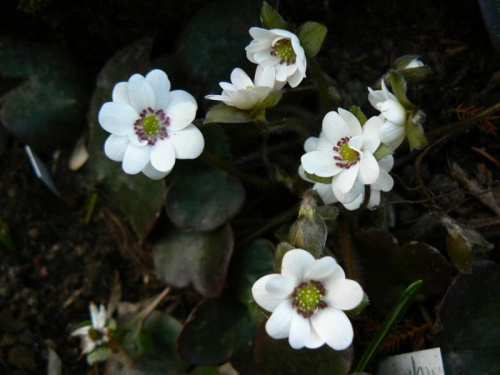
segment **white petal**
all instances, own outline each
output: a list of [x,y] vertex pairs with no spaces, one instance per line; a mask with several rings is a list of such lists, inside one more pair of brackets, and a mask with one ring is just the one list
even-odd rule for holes
[[284,37],[287,38],[291,39],[295,37],[296,38],[298,37],[293,33],[287,30],[274,28],[269,30],[271,32],[276,36]]
[[344,350],[351,345],[353,338],[353,329],[349,320],[343,311],[328,306],[327,308],[320,310],[310,318],[312,325],[321,338],[331,347],[336,350]]
[[89,331],[92,326],[88,325],[88,326],[81,327],[75,330],[71,333],[71,336],[87,336]]
[[96,346],[95,342],[90,340],[85,340],[82,344],[82,354],[87,354],[93,351]]
[[350,131],[345,121],[337,112],[331,111],[326,114],[323,120],[322,125],[322,130],[326,137],[333,145],[337,145],[337,144],[341,138],[351,136]]
[[232,84],[227,82],[219,82],[219,86],[225,91],[230,91],[228,92],[235,91],[238,89]]
[[371,188],[376,190],[380,190],[386,192],[391,191],[394,185],[394,181],[392,177],[386,172],[381,170],[379,176],[375,182],[375,183],[371,184]]
[[305,181],[312,183],[314,183],[316,182],[310,179],[305,175],[305,171],[302,165],[300,165],[298,169],[298,173],[301,178]]
[[309,319],[300,316],[297,312],[293,312],[290,330],[289,341],[290,346],[294,349],[300,349],[304,347],[310,336],[311,327]]
[[371,189],[370,198],[368,203],[367,206],[368,209],[374,209],[375,207],[379,206],[381,198],[381,191],[379,190]]
[[272,314],[268,320],[266,324],[266,331],[272,338],[276,339],[280,339],[288,337],[290,333],[290,329],[292,320],[292,316],[294,312],[292,305],[291,300],[285,300],[279,304]]
[[406,122],[406,111],[404,107],[396,100],[385,100],[387,101],[378,104],[379,109],[386,119],[391,122],[397,125],[403,126]]
[[247,52],[254,53],[259,51],[263,49],[268,49],[270,46],[270,40],[259,41],[253,40],[249,45],[245,47],[245,49]]
[[170,124],[168,130],[179,130],[183,129],[193,122],[192,121],[196,118],[197,104],[193,96],[184,90],[175,90],[170,93],[170,100],[165,111],[170,120]]
[[95,327],[101,329],[105,327],[107,319],[106,314],[106,310],[104,306],[102,305],[100,305],[98,312],[96,321],[97,325]]
[[363,190],[361,194],[355,199],[351,202],[347,203],[342,203],[342,204],[347,210],[351,211],[356,210],[360,207],[363,202],[365,197],[364,190]]
[[316,148],[317,151],[321,151],[332,150],[334,146],[328,139],[324,132],[321,132],[319,136],[319,140],[317,145]]
[[[246,110],[254,108],[258,104],[263,100],[258,96],[257,96],[254,90],[249,90],[243,89],[235,92],[233,96],[231,97],[231,101],[235,107]],[[264,88],[262,89],[270,90],[270,88]]]
[[119,136],[112,134],[106,140],[104,147],[104,151],[107,157],[114,161],[123,161],[124,156],[127,148],[130,143],[128,136]]
[[279,62],[278,58],[272,55],[271,54],[271,48],[267,48],[267,49],[260,50],[254,53],[253,57],[258,64],[263,64],[263,66],[274,65],[278,62]]
[[217,95],[210,94],[205,96],[205,99],[212,100],[220,101],[224,101],[228,100],[228,98],[227,96]]
[[295,281],[297,284],[305,280],[305,276],[310,267],[314,264],[315,259],[310,253],[304,250],[300,249],[295,249],[289,251],[284,255],[282,263],[282,268],[281,272],[282,276],[289,278]]
[[139,114],[129,105],[121,103],[107,102],[101,108],[98,115],[98,120],[103,129],[115,135],[127,135],[133,127],[134,122],[139,118]]
[[343,171],[342,168],[337,166],[334,162],[333,155],[334,157],[333,151],[313,151],[307,153],[301,157],[301,162],[306,172],[317,175],[321,177],[330,177],[335,175]]
[[258,305],[267,310],[273,312],[284,300],[284,298],[279,298],[272,294],[266,289],[266,285],[268,281],[276,277],[281,276],[278,274],[270,274],[262,277],[253,284],[252,289],[252,294],[255,301]]
[[168,138],[164,140],[158,140],[155,145],[151,147],[151,163],[153,167],[157,170],[161,172],[166,172],[171,171],[174,165],[176,157],[174,148],[172,144]]
[[307,138],[304,144],[304,149],[306,152],[310,152],[316,150],[316,149],[319,139],[318,137],[311,137]]
[[354,149],[359,152],[360,152],[363,147],[363,140],[364,142],[363,136],[359,135],[351,138],[348,143],[349,147],[353,148]]
[[288,81],[289,85],[293,88],[298,86],[305,76],[304,74],[299,71],[301,70],[297,70],[289,77]]
[[333,187],[334,192],[338,199],[342,202],[341,198],[337,193],[338,190],[342,194],[346,194],[351,190],[358,175],[360,168],[360,161],[349,168],[350,169],[342,169],[341,173],[332,181]]
[[114,86],[112,94],[112,98],[113,102],[117,102],[125,104],[131,105],[130,102],[128,92],[128,83],[126,82],[119,82]]
[[131,76],[128,82],[128,88],[130,101],[135,110],[139,113],[148,108],[155,109],[156,102],[154,92],[151,86],[147,80],[141,74],[135,74]]
[[148,141],[139,139],[134,129],[131,129],[128,134],[128,138],[129,142],[136,146],[141,147],[143,147],[147,145],[148,143]]
[[132,144],[129,144],[125,153],[122,165],[123,170],[128,174],[136,174],[142,171],[142,170],[147,164],[149,160],[150,154],[150,147],[139,147]]
[[404,126],[400,126],[387,121],[382,125],[379,134],[380,140],[394,150],[404,141],[406,135]]
[[356,281],[348,279],[337,280],[324,286],[327,292],[325,299],[328,304],[340,310],[350,310],[355,308],[361,303],[364,294],[362,288]]
[[320,281],[328,276],[333,273],[336,269],[337,262],[332,256],[327,256],[320,259],[316,260],[307,271],[305,278],[309,280],[311,279]]
[[150,161],[149,161],[147,165],[143,168],[142,173],[148,177],[149,178],[154,180],[158,180],[162,179],[170,173],[170,171],[164,172],[159,171],[155,169],[152,165]]
[[381,83],[382,91],[385,98],[385,100],[391,100],[398,101],[394,94],[393,94],[387,89],[384,78],[383,80],[382,78]]
[[345,110],[341,108],[338,108],[338,112],[339,114],[343,119],[346,123],[349,129],[350,133],[351,136],[355,136],[363,134],[362,133],[362,128],[360,123],[358,119],[349,111]]
[[193,159],[198,157],[202,152],[204,148],[204,139],[202,134],[200,130],[195,126],[191,124],[182,130],[176,131],[168,132],[168,136],[171,143],[175,151],[175,158],[180,159]]
[[367,150],[373,154],[379,146],[380,142],[379,133],[383,123],[378,117],[374,116],[369,119],[363,126],[363,137],[364,141],[363,150]]
[[235,68],[231,73],[230,78],[232,83],[236,88],[240,89],[244,89],[248,87],[253,87],[254,85],[252,81],[248,75],[241,69],[239,68]]
[[344,205],[347,203],[353,202],[355,200],[364,192],[364,185],[358,180],[355,181],[352,187],[349,191],[345,192],[341,191],[340,188],[341,184],[339,184],[337,180],[341,175],[335,177],[332,182],[332,186],[334,194],[339,201]]
[[257,65],[254,81],[255,86],[261,86],[273,88],[274,87],[275,79],[275,70],[272,66],[262,67],[259,65],[258,67]]
[[170,94],[171,84],[166,73],[159,69],[155,69],[147,74],[146,79],[152,87],[155,96],[156,102],[154,109],[159,110],[165,110],[168,104],[170,98]]
[[305,347],[309,348],[310,349],[315,349],[320,347],[325,344],[325,342],[318,334],[314,328],[311,323],[311,327],[310,334],[308,341],[305,343]]
[[381,90],[372,90],[371,88],[367,88],[369,92],[368,99],[370,103],[375,109],[379,110],[377,104],[386,100],[386,98],[384,94]]
[[276,275],[276,276],[268,280],[265,286],[266,290],[272,295],[277,298],[284,299],[289,297],[292,293],[296,286],[293,279],[288,278],[280,275]]
[[288,69],[286,65],[285,64],[281,64],[276,66],[276,80],[281,81],[286,81],[288,77],[287,73]]
[[270,41],[273,37],[274,39],[274,35],[270,30],[262,28],[257,27],[253,27],[249,29],[249,33],[254,39],[259,41],[262,40],[268,40]]
[[365,151],[359,163],[359,178],[362,183],[366,184],[370,184],[374,183],[377,179],[379,175],[379,171],[380,171],[378,163],[374,157],[369,151]]
[[91,319],[92,326],[93,328],[97,328],[98,327],[99,319],[99,312],[97,306],[92,302],[91,302],[89,307]]
[[330,204],[338,202],[338,199],[335,197],[332,186],[331,184],[315,183],[315,184],[312,189],[317,191],[325,205],[330,205]]
[[379,166],[381,171],[389,172],[393,168],[394,164],[394,158],[392,155],[388,155],[378,160]]

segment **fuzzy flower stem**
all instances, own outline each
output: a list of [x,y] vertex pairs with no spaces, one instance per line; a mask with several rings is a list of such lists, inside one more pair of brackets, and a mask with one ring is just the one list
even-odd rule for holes
[[322,71],[314,58],[309,58],[308,62],[312,72],[317,82],[320,94],[321,106],[321,112],[323,115],[325,114],[334,107],[333,102],[329,93],[328,84],[324,75]]
[[491,114],[496,112],[500,110],[500,103],[497,104],[485,109],[474,116],[454,123],[449,124],[434,130],[427,132],[427,135],[429,138],[438,136],[463,128],[473,125],[487,117]]
[[258,187],[268,187],[271,185],[270,181],[266,180],[254,175],[243,172],[231,166],[231,165],[209,153],[204,151],[200,156],[204,161],[213,166],[223,170],[228,173],[242,180],[252,184]]

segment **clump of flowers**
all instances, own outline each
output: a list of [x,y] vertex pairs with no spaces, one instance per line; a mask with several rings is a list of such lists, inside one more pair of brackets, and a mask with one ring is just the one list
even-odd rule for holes
[[173,169],[176,159],[194,159],[200,155],[204,147],[204,138],[200,131],[192,123],[196,116],[197,104],[193,96],[185,91],[181,90],[170,91],[170,82],[166,73],[160,70],[153,70],[144,77],[139,74],[133,74],[127,82],[121,82],[115,85],[112,96],[112,102],[107,102],[101,107],[98,117],[100,125],[111,134],[105,142],[105,154],[114,161],[121,161],[123,170],[129,174],[136,174],[140,172],[153,179],[160,179],[166,176]]
[[262,308],[273,313],[266,324],[266,330],[269,335],[276,339],[288,338],[292,348],[297,349],[305,347],[313,349],[326,344],[336,350],[342,350],[351,345],[353,338],[353,329],[350,321],[343,311],[354,309],[362,302],[364,294],[360,285],[355,281],[346,279],[344,271],[336,262],[334,258],[328,256],[317,260],[309,253],[301,249],[294,249],[287,252],[283,258],[281,274],[273,274],[262,277],[253,285],[252,293],[255,300]]
[[99,308],[92,301],[89,307],[91,320],[90,324],[82,326],[71,333],[71,336],[80,337],[81,343],[82,355],[86,355],[90,353],[100,346],[108,343],[110,339],[110,330],[108,327],[108,319],[105,307],[101,304]]
[[247,56],[250,61],[263,67],[272,66],[275,70],[275,76],[277,81],[284,83],[288,82],[291,87],[297,87],[306,75],[307,61],[304,50],[300,43],[299,38],[293,33],[289,31],[280,29],[273,29],[269,30],[252,26],[249,31],[254,40],[246,47]]

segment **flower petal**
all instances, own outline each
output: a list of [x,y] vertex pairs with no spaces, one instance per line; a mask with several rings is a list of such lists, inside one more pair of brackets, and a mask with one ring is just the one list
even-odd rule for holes
[[311,137],[307,138],[304,144],[304,149],[306,152],[310,152],[316,150],[316,149],[319,139],[318,137]]
[[252,81],[248,75],[240,68],[236,68],[232,70],[230,77],[232,83],[236,88],[240,89],[244,89],[248,87],[253,87],[254,85]]
[[289,278],[295,281],[297,284],[305,280],[305,276],[310,267],[314,264],[315,259],[310,253],[304,250],[300,249],[294,249],[289,251],[284,255],[282,263],[282,268],[281,272],[282,276]]
[[71,333],[71,336],[87,336],[89,331],[92,326],[91,325],[87,325],[79,328],[75,330]]
[[400,126],[392,123],[387,120],[382,126],[379,133],[380,140],[392,149],[395,150],[404,140],[406,135],[404,126]]
[[350,147],[360,152],[363,147],[364,141],[363,136],[359,135],[351,138],[348,143],[349,147]]
[[305,344],[305,348],[306,347],[310,349],[315,349],[320,347],[325,344],[325,342],[318,334],[314,328],[311,323],[311,327],[310,334],[309,338]]
[[163,140],[158,140],[155,145],[151,147],[151,163],[153,167],[157,170],[161,172],[166,172],[171,171],[174,165],[176,157],[175,151],[171,141],[168,139]]
[[324,132],[321,132],[319,136],[319,140],[317,145],[316,148],[317,151],[321,151],[332,150],[334,146],[328,139]]
[[325,287],[327,292],[325,299],[328,304],[340,310],[350,310],[355,308],[361,303],[364,293],[360,285],[356,281],[348,279],[336,280],[332,283],[328,283]]
[[338,202],[338,200],[335,196],[331,184],[315,183],[312,189],[317,191],[325,205],[330,205],[330,204]]
[[379,175],[380,169],[378,163],[374,157],[369,151],[365,151],[359,163],[359,178],[362,183],[366,184],[370,184],[374,183],[377,179]]
[[365,197],[364,190],[363,190],[361,194],[355,199],[351,202],[347,203],[342,203],[342,204],[347,210],[351,211],[356,210],[360,207],[363,202]]
[[124,156],[127,148],[130,143],[128,136],[120,136],[112,134],[106,139],[104,147],[104,151],[107,157],[114,161],[123,161]]
[[369,202],[368,201],[367,208],[369,209],[373,209],[378,206],[379,206],[381,198],[381,191],[372,188],[371,190]]
[[156,101],[154,109],[159,110],[166,110],[170,97],[171,84],[166,73],[159,69],[155,69],[147,74],[146,79],[152,87],[155,97]]
[[147,164],[149,160],[150,154],[150,147],[142,147],[129,144],[126,150],[122,164],[123,171],[128,174],[136,174],[142,171]]
[[272,338],[276,339],[280,339],[288,337],[290,333],[292,318],[294,311],[292,305],[291,300],[285,300],[279,304],[272,314],[268,320],[266,324],[266,331]]
[[262,86],[272,88],[274,87],[275,79],[275,69],[271,66],[262,67],[259,65],[258,67],[257,65],[254,81],[255,86]]
[[165,112],[170,119],[170,124],[167,130],[179,130],[183,129],[193,122],[192,121],[196,118],[197,104],[193,96],[184,90],[175,90],[170,92],[170,100]]
[[305,74],[301,73],[302,72],[298,69],[289,77],[288,82],[290,86],[290,87],[294,88],[298,86],[302,81],[305,76]]
[[112,94],[112,98],[113,102],[116,102],[131,105],[128,93],[128,83],[126,82],[119,82],[114,86]]
[[373,154],[379,146],[380,144],[379,132],[383,124],[382,120],[376,116],[369,119],[363,126],[363,139],[364,141],[363,150],[367,150]]
[[337,191],[343,194],[347,194],[351,190],[358,175],[360,168],[360,162],[353,165],[348,169],[342,169],[341,173],[337,175],[335,179],[332,181],[333,187],[334,192],[338,199],[342,202],[341,198],[337,193]]
[[381,171],[389,172],[393,168],[394,164],[394,158],[392,155],[388,155],[378,160],[378,163]]
[[202,152],[204,148],[204,138],[200,130],[195,126],[191,124],[182,130],[176,131],[168,132],[168,136],[173,147],[175,151],[175,158],[180,159],[193,159],[198,157]]
[[276,277],[282,277],[278,274],[271,274],[262,277],[255,282],[252,287],[252,294],[255,301],[258,305],[267,310],[273,312],[286,298],[277,297],[269,292],[266,287],[267,283],[272,279]]
[[284,299],[289,297],[292,293],[295,288],[295,284],[293,280],[289,278],[280,275],[276,275],[276,276],[268,280],[265,286],[266,290],[272,295],[278,298]]
[[375,182],[375,183],[371,184],[371,188],[376,190],[380,190],[386,192],[391,191],[394,185],[394,181],[392,177],[386,172],[381,170],[379,176]]
[[154,180],[158,180],[162,179],[170,173],[170,171],[164,172],[159,171],[155,169],[152,165],[150,160],[141,172],[149,178]]
[[128,82],[128,88],[130,101],[133,108],[139,113],[148,108],[155,109],[156,102],[154,92],[151,86],[147,80],[142,75],[138,74],[133,74],[130,78]]
[[110,133],[123,136],[128,134],[133,127],[134,122],[139,118],[139,114],[129,105],[121,103],[107,102],[101,108],[98,115],[98,121],[103,129]]
[[361,135],[362,133],[362,128],[360,123],[358,119],[349,111],[345,110],[341,108],[338,108],[338,112],[339,114],[346,123],[348,127],[350,132],[350,136],[354,136]]
[[368,99],[370,103],[375,109],[379,110],[379,109],[377,104],[386,100],[386,98],[382,90],[374,90],[370,88],[368,88],[369,93],[368,98]]
[[277,66],[276,67],[276,80],[281,81],[286,81],[288,77],[288,73],[287,75],[288,70],[287,66],[285,64],[281,64]]
[[327,307],[327,308],[320,310],[310,318],[313,327],[322,339],[331,347],[336,350],[343,350],[351,345],[353,338],[353,329],[351,323],[343,311],[337,309],[332,307]]
[[[235,92],[231,97],[231,101],[234,106],[240,109],[247,110],[254,108],[258,104],[263,100],[252,90],[241,89]],[[260,88],[262,89],[271,90],[268,88]]]
[[289,342],[290,346],[294,349],[300,349],[304,347],[310,336],[311,327],[309,319],[305,318],[301,316],[295,311],[292,316],[289,338]]
[[331,111],[326,114],[323,120],[322,125],[322,130],[326,137],[333,145],[337,145],[337,144],[341,138],[351,136],[350,131],[344,119],[335,111]]
[[311,279],[320,281],[325,278],[326,278],[336,270],[337,261],[333,257],[329,256],[326,256],[322,258],[314,261],[314,262],[306,272],[305,279],[309,280]]
[[269,40],[269,42],[274,38],[274,34],[270,30],[262,28],[256,27],[252,27],[249,29],[249,33],[252,37],[253,38],[258,41],[263,40]]
[[332,186],[334,194],[339,201],[344,205],[347,203],[353,202],[356,199],[363,193],[364,189],[364,185],[358,180],[355,181],[352,187],[349,191],[345,192],[341,191],[340,188],[341,184],[339,184],[337,180],[339,176],[334,178],[332,182]]
[[321,177],[330,177],[338,174],[344,170],[335,164],[333,157],[334,156],[333,151],[313,151],[307,153],[301,157],[301,162],[304,168],[307,173],[315,174]]

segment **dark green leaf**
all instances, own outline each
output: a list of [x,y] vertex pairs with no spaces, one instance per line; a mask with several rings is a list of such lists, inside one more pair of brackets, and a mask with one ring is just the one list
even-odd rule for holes
[[305,176],[315,182],[323,183],[324,184],[330,184],[332,181],[333,177],[321,177],[314,174],[309,173],[304,171]]
[[407,90],[406,85],[406,80],[400,72],[393,70],[391,70],[389,74],[390,79],[390,83],[393,93],[401,104],[407,109],[413,109],[416,107],[407,99],[406,90]]
[[351,106],[349,109],[350,112],[357,118],[361,125],[362,126],[366,123],[367,119],[366,115],[364,113],[359,106]]
[[220,373],[218,369],[218,367],[214,366],[198,366],[200,367],[196,367],[190,374],[195,375],[219,375]]
[[410,146],[413,149],[419,149],[427,145],[427,140],[425,136],[423,128],[421,124],[423,120],[423,116],[421,110],[415,115],[409,117],[406,123],[405,128],[406,135]]
[[142,329],[149,331],[155,346],[155,351],[160,352],[170,351],[173,353],[177,340],[182,328],[182,324],[174,318],[164,313],[157,311],[153,311],[145,321]]
[[270,29],[276,28],[281,29],[292,31],[292,26],[282,18],[280,14],[275,10],[266,2],[264,0],[262,7],[260,16],[262,24],[265,28]]
[[238,179],[219,169],[206,166],[199,169],[182,170],[176,175],[180,178],[172,184],[168,191],[166,201],[166,210],[167,214],[174,224],[180,228],[205,231],[214,229],[222,225],[239,212],[245,197],[245,191],[242,184]]
[[353,357],[353,353],[352,346],[345,350],[341,351],[336,351],[325,345],[317,349],[312,350],[306,348],[299,350],[292,349],[287,340],[277,340],[269,337],[262,325],[256,340],[255,358],[261,375],[302,375],[306,374],[325,375],[346,375],[350,369]]
[[334,220],[338,215],[338,208],[335,206],[324,206],[316,208],[316,213],[321,216],[324,220]]
[[406,79],[410,82],[419,82],[423,80],[428,76],[431,71],[431,69],[427,66],[423,66],[421,67],[409,68],[402,71],[403,74]]
[[212,107],[208,112],[205,118],[204,123],[242,123],[253,122],[254,118],[249,111],[242,110],[232,106],[228,106],[223,104],[219,104]]
[[229,262],[233,249],[233,233],[229,224],[217,230],[209,232],[182,232],[178,230],[169,230],[154,246],[154,262],[157,277],[166,284],[179,288],[184,288],[191,284],[201,294],[205,296],[217,296],[222,292]]
[[235,300],[227,298],[221,299],[207,299],[201,302],[192,313],[182,331],[178,343],[178,352],[181,358],[192,364],[218,364],[229,360],[234,353],[240,349],[247,347],[253,340],[258,330],[249,319],[246,307]]
[[322,24],[316,22],[308,21],[303,24],[298,28],[297,35],[304,50],[307,57],[314,57],[320,50],[326,36],[327,32],[327,28]]
[[231,145],[222,125],[215,123],[206,124],[200,123],[201,124],[195,123],[195,125],[199,128],[203,135],[205,142],[204,152],[207,152],[213,155],[222,160],[226,160],[231,158]]
[[263,102],[257,106],[257,108],[268,109],[266,108],[271,108],[277,105],[281,99],[282,95],[282,92],[278,90],[272,90]]
[[112,354],[112,350],[109,346],[105,344],[106,345],[101,345],[95,348],[92,352],[87,355],[87,361],[89,365],[107,360],[111,355]]
[[377,161],[378,160],[379,160],[386,156],[391,155],[394,151],[388,146],[382,143],[381,143],[373,155]]
[[446,374],[500,374],[500,363],[498,359],[500,336],[500,265],[490,261],[481,261],[473,264],[471,274],[459,274],[448,290],[439,309],[437,325],[440,329],[437,339],[437,345],[441,347]]

